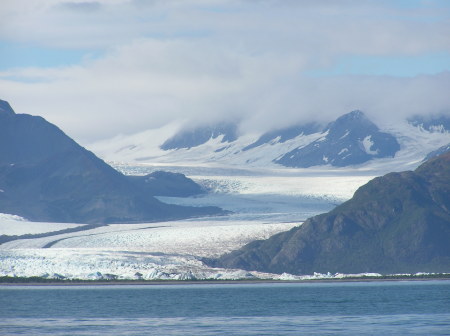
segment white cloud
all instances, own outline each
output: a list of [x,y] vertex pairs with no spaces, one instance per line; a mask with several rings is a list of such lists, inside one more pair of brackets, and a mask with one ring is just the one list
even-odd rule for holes
[[76,48],[101,51],[101,56],[69,67],[40,69],[36,68],[9,69],[0,73],[0,98],[9,100],[17,112],[42,115],[58,125],[77,139],[86,141],[160,126],[174,119],[191,119],[199,121],[243,117],[244,127],[261,130],[312,117],[328,120],[356,108],[365,110],[374,116],[403,116],[418,113],[439,112],[449,108],[448,90],[450,82],[448,73],[407,78],[351,76],[313,78],[305,75],[305,71],[334,66],[340,58],[352,55],[404,56],[440,52],[450,52],[450,36],[449,13],[438,6],[392,7],[389,2],[348,0],[338,6],[335,1],[246,1],[242,0],[132,1],[70,1],[44,0],[34,1],[16,0],[0,4],[0,39],[55,48]]

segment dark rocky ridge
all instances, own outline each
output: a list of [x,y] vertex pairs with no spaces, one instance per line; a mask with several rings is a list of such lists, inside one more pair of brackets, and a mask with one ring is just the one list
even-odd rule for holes
[[450,272],[450,151],[426,162],[413,172],[392,173],[374,179],[357,190],[353,198],[328,213],[310,218],[301,226],[273,236],[267,240],[255,241],[234,252],[227,254],[216,260],[208,261],[213,266],[278,273],[287,272],[293,274],[311,274],[315,272],[333,272],[351,273],[374,272],[385,273]]
[[182,197],[186,197],[204,194],[205,192],[200,185],[196,183],[191,179],[187,178],[184,174],[161,171],[156,171],[144,176],[126,176],[136,187],[141,188],[154,196]]
[[149,191],[138,187],[121,174],[71,139],[58,128],[40,117],[23,114],[15,114],[7,102],[0,100],[0,212],[19,215],[33,221],[92,223],[119,223],[167,220],[222,213],[221,209],[214,207],[198,208],[169,205],[156,200]]

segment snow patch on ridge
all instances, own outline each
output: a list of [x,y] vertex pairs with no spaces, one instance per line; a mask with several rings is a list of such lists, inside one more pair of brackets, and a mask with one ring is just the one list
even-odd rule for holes
[[372,140],[370,135],[364,138],[361,143],[362,143],[363,146],[366,153],[370,155],[378,155],[378,150],[373,150],[371,149],[374,144],[374,143]]

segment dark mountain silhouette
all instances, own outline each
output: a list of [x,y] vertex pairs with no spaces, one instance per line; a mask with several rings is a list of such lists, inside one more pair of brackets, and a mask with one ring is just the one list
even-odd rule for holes
[[221,212],[220,208],[210,207],[204,208],[184,207],[165,204],[152,197],[152,193],[138,187],[127,178],[75,142],[54,125],[40,117],[23,114],[15,114],[7,102],[0,100],[0,212],[19,215],[33,221],[72,222],[87,223],[120,223],[175,219],[203,215],[216,214]]
[[211,265],[229,268],[238,268],[278,273],[286,272],[294,274],[311,274],[315,272],[333,272],[351,273],[374,272],[385,273],[450,272],[450,151],[426,162],[414,171],[388,174],[374,179],[357,190],[353,198],[328,213],[310,218],[301,226],[273,236],[267,240],[255,241],[234,252],[227,254],[216,260],[208,261]]
[[329,124],[323,132],[323,137],[303,147],[297,148],[285,154],[273,162],[289,167],[300,167],[305,168],[318,165],[324,165],[328,164],[340,167],[364,163],[374,158],[393,157],[400,148],[399,143],[393,135],[386,133],[380,131],[377,126],[373,123],[360,111],[354,111],[340,117],[335,121]]

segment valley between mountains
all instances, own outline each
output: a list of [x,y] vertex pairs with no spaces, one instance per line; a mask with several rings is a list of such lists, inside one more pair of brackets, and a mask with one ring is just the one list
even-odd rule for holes
[[[126,279],[160,280],[243,279],[269,279],[292,280],[315,278],[344,277],[348,274],[380,275],[384,274],[429,272],[450,273],[450,237],[449,192],[450,186],[449,157],[445,150],[450,142],[448,118],[429,120],[416,119],[380,128],[360,111],[353,111],[327,124],[298,125],[257,135],[240,134],[238,124],[209,125],[198,128],[169,127],[171,131],[155,130],[88,145],[90,152],[76,143],[55,126],[40,118],[15,113],[7,102],[0,103],[0,276],[103,280]],[[394,215],[387,215],[392,207]]]

